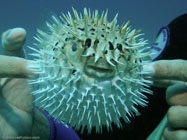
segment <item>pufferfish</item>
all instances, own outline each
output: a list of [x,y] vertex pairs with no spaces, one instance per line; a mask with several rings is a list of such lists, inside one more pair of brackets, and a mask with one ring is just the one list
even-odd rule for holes
[[38,34],[35,38],[38,43],[34,45],[40,48],[38,49],[31,47],[30,48],[35,51],[32,55],[36,57],[35,61],[37,61],[40,68],[38,72],[39,76],[35,79],[30,79],[29,83],[38,88],[37,90],[33,90],[32,94],[35,98],[34,102],[39,108],[48,112],[50,116],[53,116],[57,122],[62,122],[75,129],[83,131],[86,130],[89,134],[94,128],[97,133],[101,133],[103,127],[106,127],[108,131],[112,130],[112,122],[120,128],[122,127],[120,120],[121,117],[125,122],[130,123],[130,118],[138,114],[137,105],[146,106],[148,102],[144,93],[152,94],[148,87],[150,86],[151,81],[144,78],[144,75],[148,74],[148,72],[143,70],[143,65],[150,63],[150,59],[143,59],[150,55],[151,53],[146,45],[148,40],[139,37],[143,34],[139,34],[140,30],[131,30],[130,22],[125,22],[120,26],[117,25],[117,14],[111,22],[107,21],[108,9],[99,16],[98,10],[93,11],[93,13],[85,8],[83,15],[78,13],[73,7],[74,18],[68,11],[68,15],[56,16],[52,16],[52,23],[46,22],[48,30],[44,31],[38,29]]

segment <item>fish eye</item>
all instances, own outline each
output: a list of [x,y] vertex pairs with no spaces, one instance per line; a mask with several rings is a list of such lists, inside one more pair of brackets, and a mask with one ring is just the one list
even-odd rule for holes
[[73,44],[72,46],[72,50],[74,53],[77,49],[77,48],[76,44]]

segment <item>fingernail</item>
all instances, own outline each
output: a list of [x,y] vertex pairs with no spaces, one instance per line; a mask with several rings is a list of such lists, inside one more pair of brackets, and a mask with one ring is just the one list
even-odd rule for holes
[[154,64],[146,64],[148,65],[144,65],[143,68],[143,72],[147,72],[149,74],[147,75],[153,76],[155,72],[153,65]]
[[[10,30],[7,35],[6,38],[10,45],[12,45],[13,43],[14,47],[14,48],[11,49],[15,49],[16,48],[16,49],[20,47],[24,44],[26,37],[26,31],[22,28],[14,28]],[[17,47],[14,46],[16,45]]]

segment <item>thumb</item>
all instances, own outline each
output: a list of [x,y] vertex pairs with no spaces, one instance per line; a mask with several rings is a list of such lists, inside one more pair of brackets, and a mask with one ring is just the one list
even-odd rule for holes
[[22,46],[24,45],[26,38],[26,33],[25,29],[21,28],[13,28],[8,30],[2,34],[2,53],[5,55],[14,56],[18,56],[23,57],[24,55],[23,49]]

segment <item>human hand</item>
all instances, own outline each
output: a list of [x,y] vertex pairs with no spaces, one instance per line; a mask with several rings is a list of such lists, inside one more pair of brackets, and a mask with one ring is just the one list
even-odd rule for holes
[[164,135],[165,140],[186,140],[187,138],[187,61],[185,60],[161,60],[159,61],[153,62],[151,65],[145,66],[145,70],[146,69],[152,72],[153,82],[154,80],[154,86],[161,87],[165,87],[167,88],[166,93],[166,100],[171,107],[169,109],[167,113],[168,124],[164,130],[163,137]]
[[[36,127],[41,128],[41,126],[45,126],[46,131],[45,135],[45,139],[48,139],[49,135],[49,127],[48,120],[44,116],[40,115],[43,113],[37,112],[34,108],[33,97],[30,93],[29,86],[27,83],[27,79],[23,79],[26,78],[35,76],[33,72],[37,70],[37,66],[34,62],[24,59],[25,54],[22,47],[25,41],[26,35],[26,31],[21,28],[16,28],[7,31],[3,33],[2,38],[2,51],[3,55],[0,55],[0,86],[1,84],[0,93],[0,139],[8,139],[5,137],[11,137],[11,139],[17,136],[31,136],[34,134],[38,134],[35,132],[42,133],[42,130],[39,131]],[[40,119],[40,123],[36,122]],[[41,122],[45,124],[41,125]],[[31,70],[32,67],[32,72]]]

